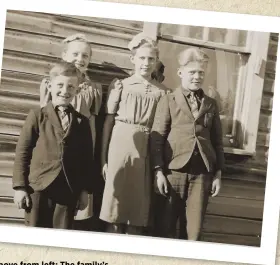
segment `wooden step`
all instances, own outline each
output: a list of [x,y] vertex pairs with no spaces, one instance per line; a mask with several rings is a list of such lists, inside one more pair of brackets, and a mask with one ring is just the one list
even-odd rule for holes
[[215,243],[233,244],[238,245],[251,246],[260,247],[261,239],[260,237],[254,236],[234,235],[228,234],[208,233],[206,233],[206,232],[202,234],[202,236],[201,240],[203,241]]
[[248,219],[233,217],[211,215],[207,214],[205,218],[203,226],[203,230],[204,232],[213,233],[230,234],[235,235],[241,235],[259,237],[261,236],[262,225],[262,221],[259,221]]
[[219,196],[219,197],[214,198],[210,198],[210,200],[207,209],[207,213],[214,215],[225,216],[238,217],[242,218],[255,219],[261,220],[263,218],[263,214],[264,202],[259,200],[249,199],[231,198]]

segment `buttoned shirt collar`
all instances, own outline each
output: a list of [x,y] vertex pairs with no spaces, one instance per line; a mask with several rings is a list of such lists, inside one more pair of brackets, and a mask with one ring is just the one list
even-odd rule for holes
[[[64,111],[70,112],[72,108],[71,104],[70,104],[66,106],[63,106],[63,108],[66,110]],[[62,108],[62,106],[57,105],[52,102],[53,107],[55,111],[58,111],[61,106]]]
[[[144,84],[145,81],[134,74],[134,75],[131,76],[126,79],[126,81],[128,85],[139,84]],[[156,81],[154,79],[152,79],[150,80],[145,82],[152,84],[153,85],[155,85]]]
[[[190,95],[192,91],[188,90],[190,89],[185,89],[181,87],[182,92],[185,97],[189,98]],[[200,100],[204,95],[204,91],[202,89],[198,89],[200,90],[194,91],[192,92],[196,92],[196,94],[199,98]]]

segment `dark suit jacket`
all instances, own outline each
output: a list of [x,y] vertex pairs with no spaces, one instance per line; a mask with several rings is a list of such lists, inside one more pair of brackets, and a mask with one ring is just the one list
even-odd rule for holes
[[63,171],[73,192],[80,192],[82,189],[91,192],[93,188],[93,160],[92,139],[88,119],[77,112],[71,106],[70,119],[70,127],[65,135],[57,115],[51,102],[49,102],[46,106],[40,109],[30,111],[21,132],[17,145],[13,176],[13,188],[22,187],[28,188],[31,187],[34,191],[39,191],[43,190],[50,185],[59,174]]
[[215,171],[224,167],[224,157],[221,124],[217,105],[215,100],[204,94],[199,111],[199,116],[195,119],[192,114],[189,106],[182,92],[182,88],[178,88],[172,93],[168,94],[161,98],[158,104],[151,134],[151,140],[150,145],[152,157],[152,164],[154,168],[158,167],[171,169],[175,170],[184,167],[192,156],[195,146],[197,146],[205,164],[209,172]]

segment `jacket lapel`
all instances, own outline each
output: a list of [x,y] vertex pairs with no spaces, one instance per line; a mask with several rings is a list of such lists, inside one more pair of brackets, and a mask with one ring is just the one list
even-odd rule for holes
[[196,120],[206,113],[211,107],[212,105],[212,101],[208,96],[204,94],[204,96],[202,100],[198,115],[196,119]]
[[58,117],[54,109],[52,102],[49,102],[46,107],[46,111],[48,116],[48,118],[53,126],[54,127],[58,130],[58,131],[63,132],[63,130]]
[[175,94],[175,98],[176,102],[180,108],[190,119],[194,120],[194,118],[192,114],[188,104],[183,93],[182,92],[180,87],[176,89],[174,93]]

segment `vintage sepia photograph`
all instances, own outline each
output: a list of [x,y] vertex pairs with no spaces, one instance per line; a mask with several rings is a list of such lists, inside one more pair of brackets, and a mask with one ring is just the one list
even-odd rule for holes
[[134,236],[148,240],[164,239],[168,242],[201,242],[262,248],[264,209],[269,206],[265,201],[272,115],[274,95],[279,34],[275,32],[227,28],[221,22],[219,27],[215,27],[121,19],[94,16],[15,10],[6,11],[0,90],[0,224],[12,227],[50,229],[58,233],[60,229],[71,230],[73,238],[80,232],[86,232],[87,237],[95,234]]

